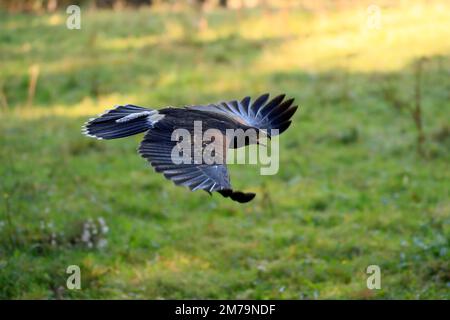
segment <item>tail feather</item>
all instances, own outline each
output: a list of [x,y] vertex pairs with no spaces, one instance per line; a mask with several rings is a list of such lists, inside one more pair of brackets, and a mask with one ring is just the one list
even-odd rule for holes
[[119,106],[102,114],[95,118],[91,118],[83,127],[82,131],[85,135],[99,139],[113,139],[125,137],[144,132],[152,128],[155,123],[163,117],[158,111],[132,105],[126,105],[124,106]]

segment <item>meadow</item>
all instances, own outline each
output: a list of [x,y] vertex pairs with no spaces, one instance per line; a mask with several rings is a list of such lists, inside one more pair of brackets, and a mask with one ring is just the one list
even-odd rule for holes
[[[443,1],[407,1],[380,5],[381,15],[380,25],[369,25],[367,5],[355,5],[333,10],[292,7],[251,8],[239,10],[212,9],[205,12],[206,25],[198,29],[196,13],[186,8],[158,8],[135,10],[82,10],[81,30],[67,30],[65,12],[37,15],[0,13],[0,299],[91,299],[95,298],[192,299],[450,299],[450,3]],[[230,174],[235,188],[258,193],[254,201],[244,205],[200,191],[193,193],[176,186],[157,173],[135,152],[143,135],[111,141],[98,141],[81,135],[81,127],[87,119],[115,105],[130,103],[154,108],[198,104],[255,96],[267,92],[295,97],[299,107],[291,127],[280,138],[280,169],[276,176],[260,176],[258,166],[231,165]],[[81,290],[66,289],[66,267],[75,264],[81,267]],[[366,285],[368,265],[379,265],[382,274],[380,290],[369,290]]]

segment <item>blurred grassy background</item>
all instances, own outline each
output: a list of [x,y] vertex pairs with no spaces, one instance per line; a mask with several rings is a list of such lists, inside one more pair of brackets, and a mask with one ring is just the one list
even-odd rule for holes
[[[82,7],[81,30],[67,30],[65,11],[31,13],[0,12],[0,298],[251,298],[255,299],[406,298],[450,298],[450,202],[449,198],[450,96],[450,5],[448,1],[300,1],[264,1],[264,5],[224,9],[209,5],[202,12],[177,2],[139,9],[103,10]],[[300,107],[289,130],[281,137],[280,170],[276,176],[260,176],[258,166],[232,166],[231,177],[234,186],[258,193],[256,200],[244,206],[203,192],[192,193],[175,186],[156,173],[135,152],[141,136],[119,141],[98,141],[81,136],[80,129],[86,119],[117,104],[129,103],[152,107],[206,103],[265,93],[294,95]],[[82,290],[65,290],[67,265],[80,265],[82,273]],[[367,290],[365,268],[374,263],[382,269],[382,290]],[[379,5],[382,24],[376,29],[368,22],[373,12],[367,9],[370,2]]]

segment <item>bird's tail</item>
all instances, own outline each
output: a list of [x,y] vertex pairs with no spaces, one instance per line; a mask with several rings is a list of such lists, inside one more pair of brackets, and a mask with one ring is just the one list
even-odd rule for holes
[[132,105],[126,105],[124,106],[119,106],[102,114],[95,118],[91,118],[83,127],[82,131],[85,135],[99,139],[113,139],[125,137],[144,132],[152,128],[155,123],[165,116],[161,114],[156,110],[154,110]]

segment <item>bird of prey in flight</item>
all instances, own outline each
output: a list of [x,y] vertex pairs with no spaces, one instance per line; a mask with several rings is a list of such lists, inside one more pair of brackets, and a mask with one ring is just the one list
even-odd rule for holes
[[[225,159],[228,148],[237,148],[252,144],[259,144],[259,137],[264,136],[270,139],[274,135],[283,133],[291,124],[291,119],[297,108],[293,103],[294,99],[285,99],[285,95],[279,95],[270,100],[268,94],[264,94],[253,101],[249,96],[243,99],[206,105],[195,105],[178,108],[168,107],[156,110],[132,105],[119,106],[89,120],[83,127],[83,133],[90,137],[101,139],[115,139],[146,132],[138,150],[141,156],[147,160],[157,172],[163,173],[166,178],[173,181],[177,185],[183,185],[188,187],[193,191],[202,189],[209,193],[216,192],[235,201],[242,203],[249,202],[255,197],[255,193],[246,193],[234,190],[231,185]],[[203,139],[195,130],[195,125],[199,121],[202,125],[200,135],[203,135],[207,129],[214,129],[217,133],[211,141],[215,148],[214,157],[223,161],[200,161],[184,162],[174,161],[173,153],[179,142],[173,138],[173,132],[180,129],[192,135],[191,144],[195,144],[196,140]],[[236,137],[230,138],[226,134],[230,130],[253,130],[258,133],[255,139],[245,139],[239,143]],[[208,145],[202,140],[200,146],[202,152]]]

